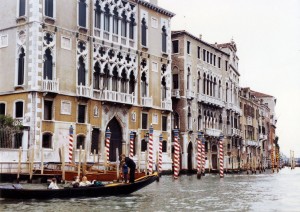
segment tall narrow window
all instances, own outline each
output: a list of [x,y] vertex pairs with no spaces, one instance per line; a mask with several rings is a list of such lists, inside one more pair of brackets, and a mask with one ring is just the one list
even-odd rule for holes
[[135,21],[133,13],[130,18],[129,29],[129,37],[130,39],[134,39],[134,31]]
[[173,89],[179,89],[178,76],[178,74],[173,74]]
[[207,50],[203,49],[203,61],[206,61],[206,51]]
[[173,125],[173,129],[177,128],[177,130],[180,126],[179,125],[179,116],[177,112],[174,112],[174,116],[173,114],[174,118]]
[[45,16],[52,17],[53,17],[53,0],[45,0],[45,6],[44,4],[45,8]]
[[113,14],[113,33],[116,35],[118,35],[118,22],[119,18],[118,17],[118,13],[117,8],[115,8]]
[[130,77],[129,82],[129,93],[132,94],[135,90],[135,78],[134,73],[135,72],[131,71],[130,75],[129,79]]
[[201,81],[200,73],[198,73],[197,86],[197,93],[200,93],[200,79]]
[[22,145],[23,132],[18,132],[14,134],[14,143],[13,148],[18,149],[23,146]]
[[147,143],[144,138],[143,140],[142,138],[141,143],[141,152],[143,152],[147,151]]
[[228,71],[228,61],[225,61],[225,70]]
[[96,6],[95,11],[94,24],[95,28],[100,29],[101,29],[101,8],[99,4],[99,2],[98,0],[95,4],[95,8]]
[[6,107],[5,103],[0,103],[0,115],[5,115]]
[[103,89],[108,90],[109,88],[109,71],[108,64],[106,64],[104,68],[103,83]]
[[98,154],[99,146],[99,142],[100,130],[96,128],[93,128],[92,133],[91,149],[91,153],[95,153],[94,152],[97,154]]
[[116,65],[113,70],[112,83],[112,91],[118,91],[118,71]]
[[109,7],[108,3],[105,7],[104,18],[104,30],[108,32],[110,31],[110,14]]
[[146,74],[147,73],[143,72],[141,77],[141,81],[142,93],[142,97],[147,97],[147,81]]
[[222,58],[218,57],[218,68],[221,68],[221,59]]
[[78,105],[78,123],[85,123],[85,114],[86,106],[84,105]]
[[162,116],[162,131],[167,131],[167,116]]
[[76,149],[80,149],[80,145],[82,148],[83,149],[85,149],[85,136],[81,135],[78,135],[76,141]]
[[214,55],[213,60],[213,65],[216,66],[216,55]]
[[191,45],[190,41],[187,41],[187,54],[190,54],[190,43]]
[[167,35],[166,28],[164,25],[162,28],[162,52],[166,53],[167,51]]
[[99,90],[100,88],[100,67],[99,62],[96,62],[94,68],[93,81],[94,79],[93,88]]
[[26,6],[26,0],[19,0],[19,17],[25,16]]
[[148,114],[146,113],[142,113],[142,129],[148,129]]
[[197,58],[200,59],[201,48],[198,46],[197,49]]
[[127,93],[127,81],[128,83],[125,67],[122,71],[121,78],[121,92],[123,93]]
[[167,152],[167,142],[168,141],[164,140],[162,142],[162,152]]
[[20,52],[18,60],[18,85],[23,85],[24,83],[24,77],[25,61],[25,52],[23,46],[20,50]]
[[172,53],[179,53],[179,41],[177,40],[173,40],[172,43]]
[[121,36],[123,37],[127,37],[127,17],[125,13],[125,12],[124,10],[122,14],[121,25]]
[[79,62],[78,66],[79,64],[78,73],[78,85],[85,85],[86,83],[86,76],[85,71],[86,73],[85,66],[85,65],[83,57],[79,57]]
[[167,97],[167,91],[166,80],[164,76],[162,79],[161,86],[162,84],[162,100],[165,100]]
[[19,101],[20,102],[16,102],[15,105],[15,118],[19,119],[17,118],[23,118],[23,102]]
[[147,46],[147,29],[146,20],[144,17],[142,20],[141,31],[142,43],[140,43],[144,46]]
[[50,49],[48,49],[45,51],[44,58],[44,69],[43,78],[45,79],[52,80],[53,76],[52,77],[53,73],[53,64],[52,57]]
[[79,10],[78,8],[79,13],[78,17],[79,21],[78,19],[79,26],[84,27],[86,27],[86,2],[85,0],[81,0],[78,2]]
[[192,128],[192,117],[191,110],[192,109],[188,108],[188,115],[187,119],[188,121],[187,126],[188,130],[191,130]]
[[44,120],[52,120],[52,108],[53,102],[51,101],[45,100],[44,103]]
[[42,137],[42,147],[45,148],[52,148],[52,134],[48,133],[44,133]]

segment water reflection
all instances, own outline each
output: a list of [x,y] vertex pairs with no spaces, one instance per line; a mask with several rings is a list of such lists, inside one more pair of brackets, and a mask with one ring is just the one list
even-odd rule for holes
[[266,173],[254,175],[226,175],[224,179],[220,179],[218,175],[207,175],[200,180],[197,180],[195,175],[189,176],[182,176],[175,182],[171,176],[163,176],[158,183],[155,183],[144,189],[128,196],[91,198],[61,200],[59,199],[43,201],[38,201],[34,200],[24,201],[1,200],[0,211],[69,211],[152,211],[300,211],[300,167],[293,170],[286,168],[277,173]]

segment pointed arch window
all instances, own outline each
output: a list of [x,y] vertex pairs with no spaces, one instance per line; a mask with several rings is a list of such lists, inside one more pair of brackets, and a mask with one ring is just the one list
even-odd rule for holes
[[192,128],[192,116],[190,106],[188,109],[188,118],[187,116],[188,120],[187,118],[188,122],[187,124],[189,125],[187,126],[188,130],[191,130]]
[[218,94],[218,98],[221,98],[221,92],[222,88],[221,85],[221,81],[219,79],[219,83]]
[[142,97],[147,97],[147,79],[146,74],[147,73],[143,72],[141,78],[141,83],[142,93]]
[[85,66],[84,59],[81,55],[81,57],[79,57],[78,67],[79,65],[78,72],[78,85],[85,85],[86,83],[86,71]]
[[167,51],[167,31],[165,26],[163,26],[162,29],[162,52],[166,53]]
[[141,29],[141,42],[142,46],[147,46],[147,28],[148,28],[146,24],[146,20],[147,19],[143,18],[141,24],[142,22]]
[[134,14],[132,14],[130,18],[129,29],[129,37],[130,39],[134,39],[134,31],[135,21]]
[[118,91],[118,68],[115,66],[113,70],[112,83],[112,91]]
[[100,88],[100,67],[99,62],[96,62],[94,68],[93,81],[94,79],[93,88],[99,90]]
[[24,83],[24,77],[25,61],[25,51],[23,47],[21,47],[19,56],[18,61],[18,79],[17,81],[18,85],[23,85]]
[[127,93],[127,83],[128,79],[127,81],[127,76],[125,68],[123,68],[121,75],[121,92],[123,93]]
[[53,59],[51,54],[51,50],[49,48],[47,49],[46,50],[44,56],[44,68],[43,79],[45,79],[52,80],[53,78]]
[[201,82],[200,72],[198,73],[197,86],[197,93],[200,93],[200,80]]
[[190,69],[188,66],[187,80],[187,90],[190,90],[190,78],[191,76]]
[[134,93],[135,89],[135,77],[133,71],[131,71],[130,75],[129,79],[130,77],[129,84],[129,92],[130,94]]
[[97,0],[95,4],[95,11],[94,24],[95,28],[100,29],[101,29],[101,8],[99,4],[99,0]]
[[108,64],[106,64],[104,68],[103,83],[103,89],[108,90],[109,88],[109,76],[110,78]]
[[78,13],[79,11],[78,17],[79,21],[78,19],[79,26],[84,27],[85,29],[86,25],[86,9],[87,5],[86,4],[86,0],[79,0],[78,5],[79,6]]
[[116,6],[113,12],[113,33],[116,35],[118,35],[118,28],[119,24],[118,22],[119,20],[117,8]]
[[167,97],[167,90],[166,81],[165,77],[163,77],[161,82],[162,88],[162,100],[165,100]]
[[127,17],[125,13],[125,12],[124,10],[122,14],[121,25],[121,36],[123,37],[127,37]]
[[104,16],[104,30],[108,32],[110,32],[110,13],[109,6],[108,4],[106,5],[104,11],[105,9]]

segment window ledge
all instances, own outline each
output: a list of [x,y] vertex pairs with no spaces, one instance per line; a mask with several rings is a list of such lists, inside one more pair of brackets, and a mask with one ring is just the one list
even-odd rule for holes
[[53,25],[55,22],[56,21],[55,18],[46,16],[45,15],[44,20],[45,23]]
[[86,27],[78,26],[78,29],[79,33],[85,34],[89,31],[88,30]]
[[162,52],[162,57],[168,58],[166,57],[170,56],[165,52]]
[[142,51],[148,51],[148,47],[144,46],[140,47],[142,48]]
[[17,17],[16,20],[17,24],[22,24],[26,22],[27,21],[27,17],[25,16],[19,16],[21,17]]
[[14,88],[16,90],[24,90],[25,89],[24,85],[15,85]]

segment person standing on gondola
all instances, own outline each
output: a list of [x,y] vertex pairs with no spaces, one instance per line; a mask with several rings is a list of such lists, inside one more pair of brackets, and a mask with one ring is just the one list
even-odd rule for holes
[[135,177],[135,173],[136,165],[134,161],[130,158],[125,156],[125,154],[122,154],[121,157],[121,161],[124,162],[125,162],[125,163],[130,170],[130,177],[129,181],[130,183],[134,183]]

